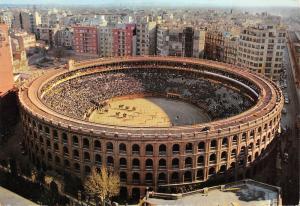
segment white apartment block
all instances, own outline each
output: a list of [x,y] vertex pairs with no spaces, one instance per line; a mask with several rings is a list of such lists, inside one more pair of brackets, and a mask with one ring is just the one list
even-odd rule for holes
[[168,56],[169,54],[169,37],[168,35],[169,31],[168,27],[160,26],[158,26],[157,31],[157,44],[156,42],[157,48],[157,52],[156,50],[157,55],[162,56]]
[[111,26],[103,26],[98,28],[98,48],[99,56],[102,57],[111,57],[113,53],[112,44],[113,44],[113,40],[112,31],[113,27]]
[[271,79],[275,81],[279,80],[281,70],[282,70],[283,55],[286,41],[286,33],[285,28],[279,26],[267,25],[257,25],[255,26],[250,26],[246,28],[241,32],[239,41],[239,45],[237,55],[237,62],[238,66],[246,67],[253,71],[260,73]]

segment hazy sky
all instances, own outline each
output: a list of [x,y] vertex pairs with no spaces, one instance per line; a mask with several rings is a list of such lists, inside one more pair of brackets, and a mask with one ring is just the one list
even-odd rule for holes
[[230,7],[234,6],[245,7],[259,7],[264,6],[262,7],[277,6],[287,6],[300,7],[300,0],[0,0],[0,4],[63,4],[74,5],[78,4],[85,5],[100,5],[123,6],[173,6],[171,7],[180,6],[225,6]]

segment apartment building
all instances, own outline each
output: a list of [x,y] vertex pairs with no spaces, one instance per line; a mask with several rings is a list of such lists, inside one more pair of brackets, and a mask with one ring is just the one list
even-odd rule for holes
[[286,30],[284,27],[275,25],[264,25],[257,24],[257,25],[248,27],[243,30],[240,35],[237,56],[237,65],[243,67],[249,68],[251,70],[262,74],[271,79],[275,81],[279,80],[282,68],[283,56],[286,40]]
[[183,27],[179,26],[175,27],[173,26],[169,26],[159,25],[157,29],[157,55],[164,56],[171,56],[194,57],[201,57],[203,53],[205,40],[205,31],[199,29],[195,29],[191,27]]
[[73,29],[74,29],[73,40],[73,48],[77,54],[79,54],[83,55],[83,54],[95,56],[98,55],[98,37],[97,28],[94,26],[74,26]]
[[193,57],[196,58],[203,58],[205,45],[205,39],[206,31],[202,29],[194,29],[193,46]]
[[112,49],[113,53],[113,56],[132,56],[136,55],[136,31],[135,24],[121,24],[112,29],[113,41],[113,45]]
[[205,44],[205,53],[204,57],[208,59],[220,61],[227,63],[234,64],[236,63],[237,56],[238,42],[238,36],[234,36],[229,32],[225,32],[218,30],[211,30],[206,33]]
[[64,28],[60,28],[62,29],[58,30],[57,35],[57,41],[56,45],[59,46],[65,47],[68,48],[72,48],[73,46],[73,28],[66,27]]
[[137,49],[136,54],[139,55],[154,55],[156,52],[156,22],[152,21],[151,20],[150,22],[148,18],[141,19],[139,18],[136,25],[136,39],[137,37],[136,45]]
[[113,26],[109,25],[107,26],[102,26],[98,28],[98,34],[99,32],[98,39],[98,48],[99,56],[102,57],[111,57],[113,53],[113,36],[112,29],[113,31]]
[[51,47],[55,47],[56,46],[57,38],[57,32],[59,31],[59,27],[58,25],[52,26],[42,25],[38,27],[37,26],[36,34],[37,40],[41,40],[43,41]]

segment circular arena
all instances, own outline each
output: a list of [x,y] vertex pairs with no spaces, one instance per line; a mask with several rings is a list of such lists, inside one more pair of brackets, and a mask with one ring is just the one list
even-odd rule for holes
[[211,61],[187,58],[161,57],[129,57],[125,58],[112,58],[86,61],[70,65],[69,70],[63,69],[52,70],[23,86],[19,92],[19,97],[24,134],[24,143],[32,161],[44,168],[69,172],[82,178],[89,174],[93,165],[100,168],[102,164],[120,173],[121,194],[138,197],[148,188],[158,191],[168,191],[175,192],[187,190],[190,185],[198,185],[215,178],[245,172],[264,152],[280,129],[280,118],[283,105],[283,97],[279,88],[264,77],[234,66]]

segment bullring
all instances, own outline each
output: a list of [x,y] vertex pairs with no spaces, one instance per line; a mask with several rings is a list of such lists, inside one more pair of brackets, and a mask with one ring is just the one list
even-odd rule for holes
[[[32,160],[46,168],[67,171],[84,179],[93,166],[99,167],[103,164],[112,168],[120,174],[122,190],[130,196],[144,193],[147,186],[156,191],[164,188],[201,183],[220,175],[226,175],[239,168],[243,169],[252,164],[271,142],[280,129],[280,117],[283,104],[283,99],[281,91],[275,84],[264,77],[234,66],[205,60],[168,57],[128,57],[102,59],[76,63],[73,71],[62,69],[53,70],[23,86],[19,93],[22,121],[25,134],[24,142]],[[210,120],[192,124],[183,122],[179,124],[174,123],[159,125],[132,125],[101,123],[90,121],[89,117],[94,111],[107,112],[110,108],[107,102],[116,97],[121,98],[137,98],[156,97],[185,102],[201,109],[206,112]],[[135,108],[129,107],[124,116],[117,116],[112,118],[128,118]]]

